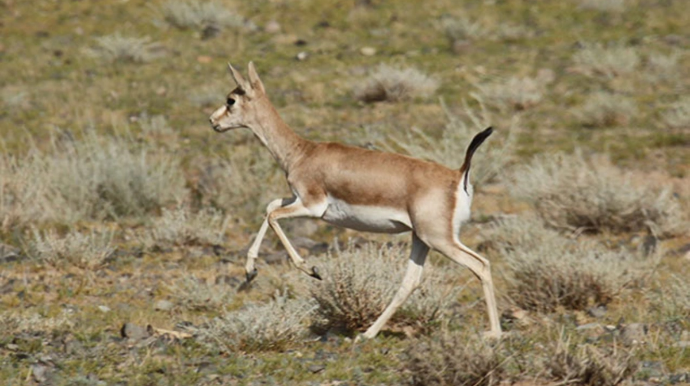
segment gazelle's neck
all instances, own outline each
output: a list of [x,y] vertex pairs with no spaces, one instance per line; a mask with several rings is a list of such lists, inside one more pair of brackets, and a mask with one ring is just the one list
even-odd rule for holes
[[261,103],[260,109],[261,113],[255,125],[250,126],[250,128],[257,138],[264,144],[283,170],[288,172],[291,167],[301,156],[304,145],[308,142],[295,133],[283,120],[267,98],[263,97],[261,101],[255,101]]

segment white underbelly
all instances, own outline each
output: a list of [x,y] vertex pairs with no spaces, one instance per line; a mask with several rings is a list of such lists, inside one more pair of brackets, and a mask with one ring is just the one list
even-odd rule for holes
[[334,225],[357,230],[370,232],[389,233],[398,233],[412,230],[411,222],[407,212],[388,207],[357,205],[351,205],[343,201],[328,196],[328,205],[322,219]]

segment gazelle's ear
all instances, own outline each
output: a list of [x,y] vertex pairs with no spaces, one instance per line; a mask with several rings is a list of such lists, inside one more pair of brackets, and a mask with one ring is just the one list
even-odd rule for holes
[[257,91],[261,93],[265,93],[264,85],[263,84],[259,77],[255,67],[252,60],[251,62],[250,60],[248,67],[248,73],[251,86],[255,91]]
[[246,91],[248,91],[248,86],[249,86],[241,74],[236,70],[234,68],[230,63],[228,63],[228,67],[231,74],[234,80],[237,85],[238,86]]

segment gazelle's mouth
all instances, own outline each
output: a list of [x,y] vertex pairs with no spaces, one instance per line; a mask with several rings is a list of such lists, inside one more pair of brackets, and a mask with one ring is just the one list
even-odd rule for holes
[[220,125],[216,124],[217,125],[212,125],[213,130],[219,133],[222,133],[228,130],[230,128],[222,129]]

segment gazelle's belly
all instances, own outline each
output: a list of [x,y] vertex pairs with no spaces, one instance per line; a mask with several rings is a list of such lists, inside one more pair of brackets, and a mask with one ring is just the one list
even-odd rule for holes
[[321,219],[338,226],[362,231],[384,233],[399,233],[409,231],[412,229],[411,221],[407,212],[388,207],[357,205],[351,205],[343,201],[330,197],[329,196],[327,208]]

